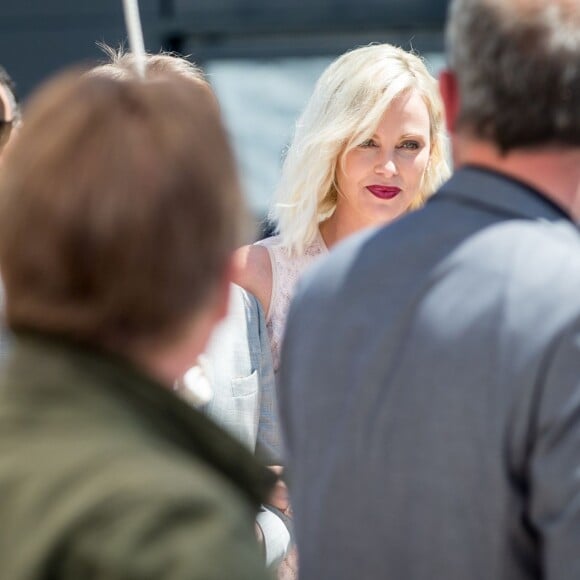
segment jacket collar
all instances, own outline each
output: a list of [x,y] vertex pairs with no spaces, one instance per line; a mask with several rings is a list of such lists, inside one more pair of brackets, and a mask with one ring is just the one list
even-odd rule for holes
[[62,396],[55,400],[74,400],[74,411],[82,416],[87,410],[91,413],[102,412],[120,417],[124,424],[141,425],[144,430],[182,449],[185,453],[202,459],[238,485],[256,507],[267,499],[276,477],[272,471],[260,464],[246,448],[204,415],[184,402],[170,390],[149,377],[125,358],[61,338],[28,331],[18,331],[16,335],[16,344],[6,370],[16,384],[23,375],[27,375],[26,394],[20,389],[22,395],[28,397],[45,396],[53,390]]
[[533,187],[514,178],[482,167],[472,166],[465,166],[454,173],[450,180],[444,184],[437,195],[433,199],[441,199],[452,198],[459,202],[484,208],[491,212],[501,214],[515,218],[534,219],[542,219],[550,221],[572,220],[571,216],[563,209]]

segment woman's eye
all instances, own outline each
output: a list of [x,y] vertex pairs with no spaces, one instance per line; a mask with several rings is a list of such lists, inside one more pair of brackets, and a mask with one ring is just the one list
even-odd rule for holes
[[399,147],[400,149],[411,150],[416,150],[420,148],[420,144],[416,141],[404,141]]
[[360,144],[359,147],[366,148],[372,147],[376,147],[377,145],[376,141],[373,139],[367,139]]

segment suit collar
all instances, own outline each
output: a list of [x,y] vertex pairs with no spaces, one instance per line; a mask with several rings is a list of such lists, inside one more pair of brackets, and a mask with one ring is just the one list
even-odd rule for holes
[[543,194],[529,185],[509,176],[485,168],[473,166],[467,166],[456,171],[449,181],[444,184],[434,199],[452,198],[459,202],[484,208],[493,213],[498,213],[516,218],[533,219],[544,219],[549,221],[572,220],[571,216],[563,209],[549,199]]

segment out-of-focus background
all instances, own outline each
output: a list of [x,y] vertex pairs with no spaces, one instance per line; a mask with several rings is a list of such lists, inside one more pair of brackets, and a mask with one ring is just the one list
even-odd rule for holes
[[[258,219],[264,217],[278,178],[285,147],[291,138],[295,121],[311,92],[316,79],[331,60],[348,49],[373,42],[387,42],[419,52],[426,60],[435,76],[443,65],[443,26],[448,0],[139,0],[147,51],[170,50],[186,55],[204,67],[219,97],[238,157],[249,204]],[[0,62],[15,80],[20,98],[25,98],[43,79],[64,66],[79,61],[94,63],[104,58],[96,43],[103,42],[115,47],[127,42],[121,0],[0,0]]]

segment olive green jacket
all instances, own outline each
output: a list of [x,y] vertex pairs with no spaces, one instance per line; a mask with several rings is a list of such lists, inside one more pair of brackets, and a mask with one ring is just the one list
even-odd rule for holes
[[43,336],[18,335],[13,352],[0,379],[0,580],[142,580],[240,579],[259,580],[266,577],[263,559],[255,539],[253,523],[256,510],[271,488],[272,476],[241,445],[162,386],[141,374],[125,360]]

